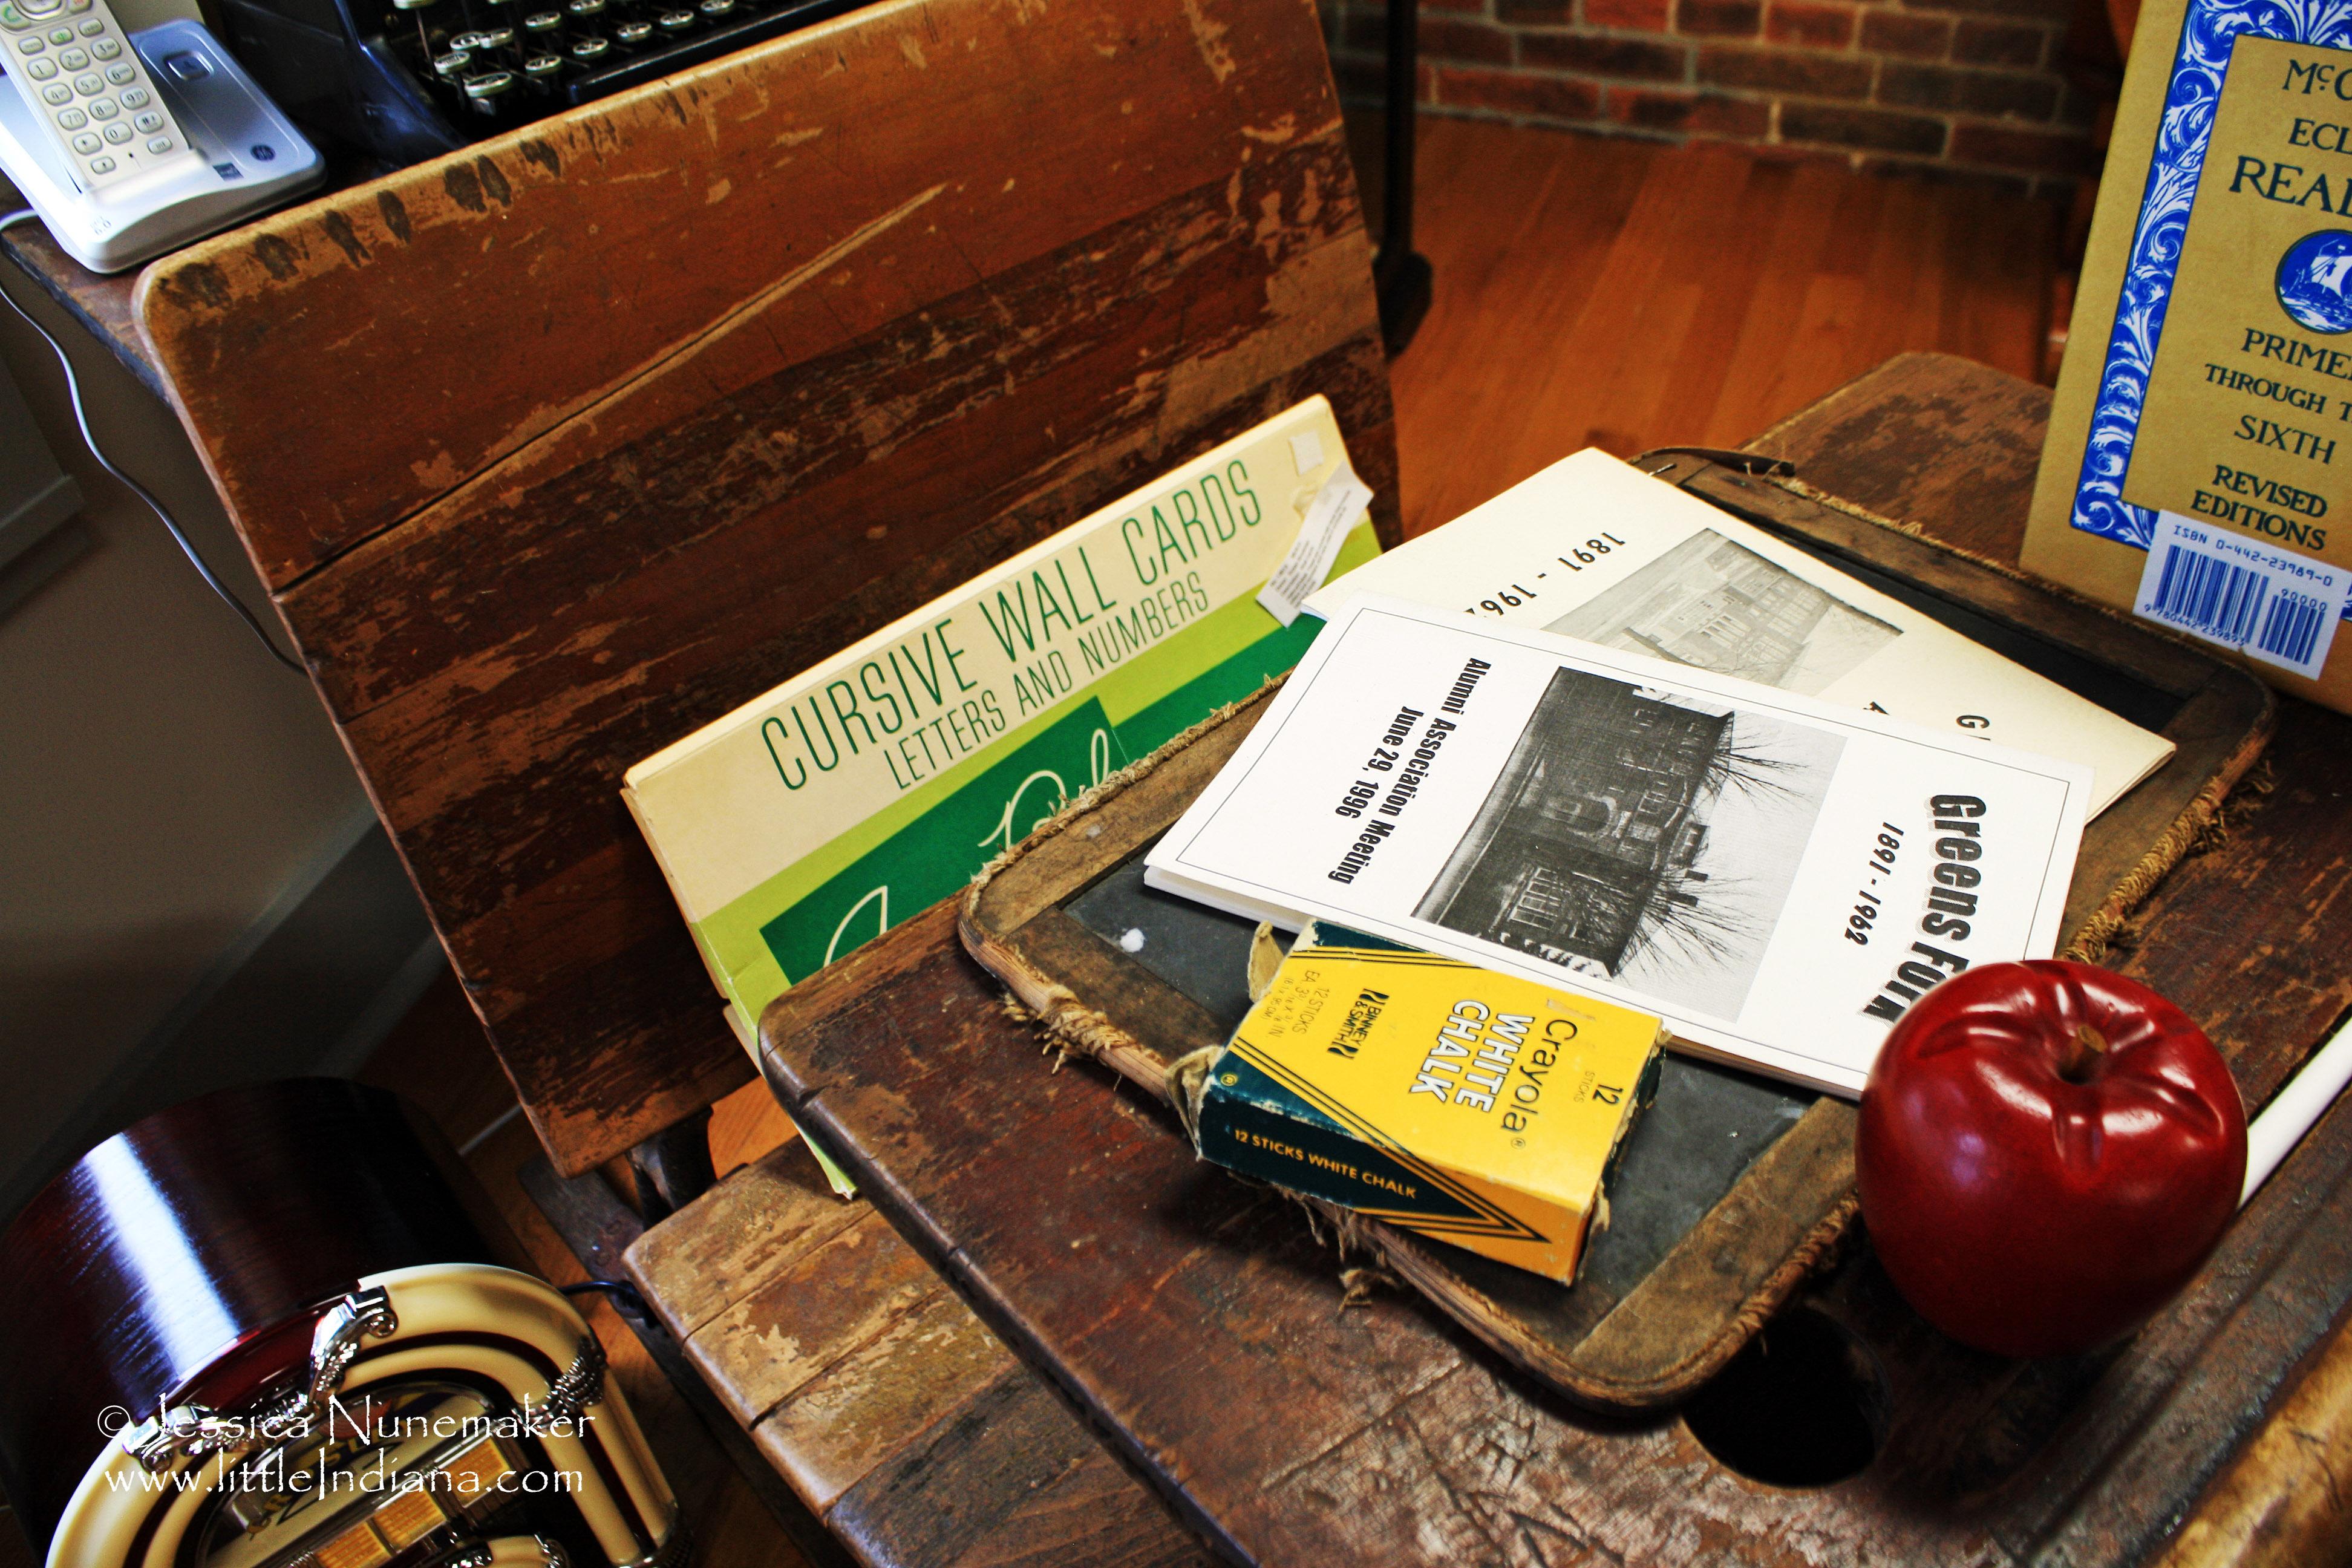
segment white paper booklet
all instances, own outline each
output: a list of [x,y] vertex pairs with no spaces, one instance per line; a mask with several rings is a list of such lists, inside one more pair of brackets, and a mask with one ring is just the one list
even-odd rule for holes
[[1698,669],[1384,597],[1360,596],[1340,606],[1244,745],[1148,857],[1150,885],[1288,926],[1310,916],[1663,1015],[1685,1047],[1837,1093],[1858,1094],[1887,1027],[1929,985],[1969,965],[2052,953],[2092,787],[2089,769]]
[[2163,763],[2172,744],[1767,533],[1601,451],[1588,448],[1551,467],[1466,514],[1337,578],[1306,602],[1308,612],[1325,616],[1357,593],[1381,593],[1510,625],[1534,626],[2006,745],[2084,763],[2093,770],[2092,816]]

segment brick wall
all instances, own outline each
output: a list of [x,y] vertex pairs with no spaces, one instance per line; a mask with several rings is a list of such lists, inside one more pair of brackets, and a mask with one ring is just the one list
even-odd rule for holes
[[[2100,166],[2091,132],[2095,106],[2061,73],[2070,0],[1936,0],[1848,4],[1834,0],[1422,0],[1420,100],[1425,110],[1666,139],[1742,142],[1843,159],[1860,168],[1964,173],[2033,194],[2059,195]],[[1380,104],[1384,15],[1378,0],[1322,0],[1341,91],[1351,106]]]

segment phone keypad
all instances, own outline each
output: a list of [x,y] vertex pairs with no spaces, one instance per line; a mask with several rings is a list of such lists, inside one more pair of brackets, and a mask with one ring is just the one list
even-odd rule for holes
[[156,101],[140,58],[127,49],[112,16],[94,0],[0,0],[0,35],[13,45],[12,72],[22,72],[26,91],[37,89],[62,147],[72,153],[76,177],[86,189],[111,175],[126,177],[183,151],[178,129],[165,107]]

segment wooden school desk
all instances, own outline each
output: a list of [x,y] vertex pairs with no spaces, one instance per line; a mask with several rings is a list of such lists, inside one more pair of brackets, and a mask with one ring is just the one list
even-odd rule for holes
[[[1717,1461],[1679,1417],[1597,1418],[1540,1391],[1412,1297],[1386,1289],[1347,1308],[1340,1263],[1286,1201],[1196,1163],[1166,1113],[1087,1061],[1057,1062],[961,951],[949,911],[937,910],[897,930],[772,1007],[764,1058],[779,1097],[856,1174],[897,1246],[874,1228],[820,1271],[801,1259],[686,1328],[719,1375],[763,1379],[742,1408],[781,1462],[809,1461],[815,1412],[876,1403],[892,1365],[932,1389],[921,1414],[870,1425],[871,1447],[840,1464],[867,1561],[911,1564],[1019,1558],[1039,1540],[1039,1515],[1119,1520],[1126,1554],[1035,1555],[1034,1561],[1184,1561],[1190,1533],[1232,1561],[1270,1563],[2310,1563],[2347,1554],[2347,1500],[2331,1479],[2352,1454],[2352,1347],[2340,1329],[2352,1277],[2352,1110],[2331,1113],[2251,1206],[2188,1293],[2115,1354],[2023,1364],[1965,1351],[1928,1329],[1899,1300],[1859,1238],[1782,1315],[1835,1328],[1819,1395],[1877,1400],[1883,1439],[1866,1469],[1827,1487],[1769,1488]],[[2106,960],[2177,1000],[2212,1031],[2255,1108],[2352,1002],[2352,900],[2343,897],[2352,854],[2352,721],[2285,702],[2266,764],[2118,936]],[[2048,400],[2041,389],[1953,359],[1901,358],[1759,438],[1817,488],[1993,557],[2013,559]],[[868,1370],[855,1352],[809,1372],[727,1352],[796,1331],[822,1279],[848,1279],[859,1248],[889,1256],[906,1284],[899,1303],[869,1290],[856,1341],[908,1347]],[[1141,1499],[1041,1412],[1064,1446],[1015,1499],[961,1479],[1005,1473],[995,1411],[1033,1407],[1045,1382],[1160,1500],[1170,1527],[1143,1538]],[[660,1290],[659,1254],[693,1232],[692,1209],[640,1243],[641,1276]],[[910,1268],[916,1257],[938,1269],[1006,1348],[980,1342],[960,1303]],[[1052,1510],[1055,1463],[1074,1492],[1117,1500]]]
[[[121,280],[90,279],[21,228],[5,241],[184,416],[559,1169],[574,1173],[686,1125],[660,1194],[690,1197],[694,1117],[747,1072],[663,887],[614,793],[626,764],[1106,499],[1311,390],[1332,395],[1358,465],[1384,497],[1395,489],[1369,258],[1311,8],[1292,0],[1081,0],[1044,12],[1024,0],[898,0],[420,168],[271,216]],[[1895,1420],[1872,1469],[1821,1491],[1766,1491],[1712,1462],[1674,1420],[1612,1425],[1532,1394],[1460,1335],[1393,1292],[1341,1314],[1336,1265],[1286,1209],[1192,1165],[1159,1114],[1081,1062],[1056,1071],[933,915],[903,927],[802,999],[825,1016],[771,1056],[775,1079],[866,1176],[866,1205],[797,1197],[793,1150],[730,1180],[637,1243],[638,1275],[733,1420],[860,1558],[887,1563],[1191,1562],[1206,1548],[1265,1562],[2145,1562],[2183,1545],[2277,1544],[2276,1561],[2315,1561],[2343,1534],[2327,1463],[2343,1449],[2352,1127],[2339,1114],[2288,1164],[2188,1298],[2116,1361],[2018,1368],[1957,1352],[1908,1318],[1859,1251],[1801,1304],[1877,1334]],[[2257,1105],[2347,1005],[2343,720],[2287,704],[2267,774],[2135,921],[2113,958],[2206,1020]],[[1992,554],[2013,553],[2043,405],[2035,390],[1943,361],[1908,361],[1767,436],[1816,485]],[[790,462],[740,443],[775,428],[799,437]]]
[[754,1072],[618,788],[626,767],[1074,520],[1312,394],[1329,398],[1387,542],[1398,539],[1392,423],[1369,246],[1313,0],[881,0],[811,28],[261,219],[115,279],[90,276],[29,225],[0,244],[182,418],[420,894],[552,1164],[541,1189],[604,1274],[631,1229],[594,1173],[626,1153],[655,1215],[709,1185],[708,1106]]

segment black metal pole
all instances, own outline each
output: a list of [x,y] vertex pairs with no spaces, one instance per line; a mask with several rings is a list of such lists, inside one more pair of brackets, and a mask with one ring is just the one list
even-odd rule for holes
[[1387,0],[1386,19],[1385,143],[1382,232],[1375,261],[1376,293],[1385,347],[1391,357],[1403,352],[1430,305],[1433,276],[1430,265],[1412,247],[1418,0]]

